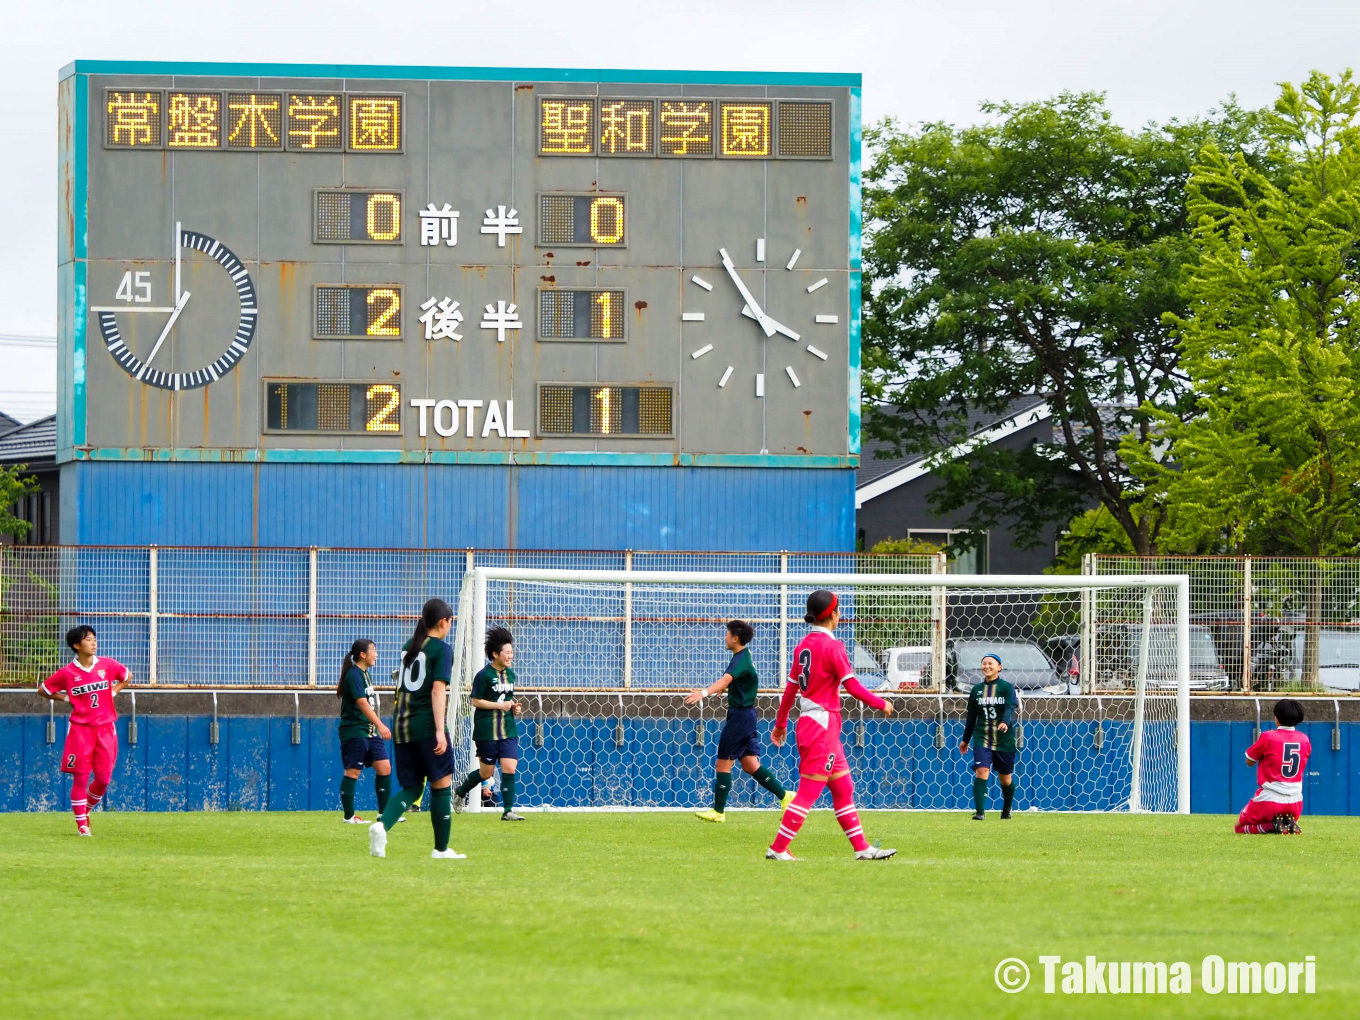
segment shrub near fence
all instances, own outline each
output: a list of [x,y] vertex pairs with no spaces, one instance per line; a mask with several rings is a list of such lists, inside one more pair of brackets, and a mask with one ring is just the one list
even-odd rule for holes
[[[78,621],[97,628],[103,650],[131,667],[137,682],[169,686],[256,687],[327,686],[351,640],[362,635],[377,642],[383,662],[393,662],[425,599],[436,594],[455,602],[465,572],[474,565],[581,569],[852,573],[857,572],[929,573],[939,568],[937,556],[780,552],[590,551],[174,547],[20,546],[0,550],[0,684],[33,684],[70,659],[62,635]],[[866,644],[874,650],[905,622],[865,616]]]

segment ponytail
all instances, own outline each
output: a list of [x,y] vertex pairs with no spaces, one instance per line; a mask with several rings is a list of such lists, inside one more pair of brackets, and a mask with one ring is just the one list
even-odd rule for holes
[[807,599],[804,621],[809,624],[818,624],[827,619],[838,609],[838,599],[834,593],[825,589],[820,589],[811,593]]
[[409,669],[425,645],[429,630],[445,619],[451,619],[454,615],[452,608],[445,600],[438,598],[430,598],[424,605],[418,619],[410,642],[403,657],[403,667]]
[[350,667],[354,665],[358,657],[367,653],[374,644],[373,640],[360,638],[353,641],[351,648],[342,661],[339,680],[337,684],[336,693],[337,698],[343,697],[345,679]]

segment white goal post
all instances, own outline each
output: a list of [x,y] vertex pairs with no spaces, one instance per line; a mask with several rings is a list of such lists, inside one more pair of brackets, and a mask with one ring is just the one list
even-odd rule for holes
[[[696,706],[683,705],[683,693],[719,679],[730,655],[722,646],[726,620],[746,619],[757,631],[751,647],[761,680],[762,757],[788,783],[797,765],[790,748],[775,749],[767,739],[791,650],[804,633],[803,600],[816,587],[838,592],[843,616],[837,635],[846,645],[862,683],[890,696],[896,710],[890,720],[845,699],[843,741],[857,780],[857,801],[864,807],[951,809],[971,804],[972,763],[958,752],[968,688],[977,681],[976,660],[987,651],[999,654],[1021,697],[1016,801],[1018,809],[1189,812],[1191,648],[1187,576],[983,575],[774,573],[580,570],[476,567],[465,576],[457,610],[454,676],[463,680],[464,696],[451,699],[451,722],[466,762],[473,758],[466,688],[485,663],[481,645],[488,626],[507,626],[515,636],[517,697],[526,704],[520,723],[519,807],[548,809],[672,809],[707,806],[718,734],[725,714],[718,696]],[[753,783],[738,778],[733,787],[733,806],[772,807]]]

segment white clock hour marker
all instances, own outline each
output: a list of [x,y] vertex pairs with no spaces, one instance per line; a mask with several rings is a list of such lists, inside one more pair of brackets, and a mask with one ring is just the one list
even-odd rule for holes
[[792,270],[797,262],[801,254],[801,249],[795,249],[786,266],[786,270]]
[[691,276],[691,281],[707,291],[712,291],[714,286],[696,274]]
[[806,289],[808,293],[814,292],[824,286],[829,282],[828,278],[824,277],[809,286]]
[[683,312],[681,316],[681,321],[705,321],[705,313],[701,312]]
[[719,388],[724,388],[732,375],[734,370],[734,366],[728,366],[722,376],[718,384]]
[[806,349],[810,353],[821,360],[826,361],[828,356],[824,352],[812,345],[808,345]]
[[790,380],[795,388],[799,388],[801,384],[796,374],[791,366],[787,366],[785,370]]
[[838,315],[819,314],[815,316],[815,321],[820,324],[834,324],[838,322]]
[[712,351],[714,346],[711,343],[691,353],[691,358],[695,360]]
[[759,398],[764,398],[765,380],[765,376],[762,372],[755,375],[755,396]]
[[765,238],[758,238],[756,242],[756,261],[761,262],[765,261]]

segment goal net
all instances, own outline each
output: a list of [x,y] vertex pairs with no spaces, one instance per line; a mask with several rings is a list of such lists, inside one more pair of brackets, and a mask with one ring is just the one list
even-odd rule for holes
[[[727,620],[744,619],[756,630],[750,649],[761,680],[757,706],[762,760],[786,786],[796,783],[797,759],[792,740],[779,749],[768,740],[791,652],[805,633],[804,600],[817,587],[837,591],[843,620],[835,634],[847,647],[859,680],[894,703],[891,719],[844,697],[842,738],[862,808],[942,810],[972,807],[972,760],[959,752],[969,692],[984,654],[998,655],[1021,700],[1017,733],[1017,810],[1189,812],[1189,664],[1188,585],[1184,576],[1012,576],[581,571],[478,567],[464,579],[454,636],[456,671],[465,696],[453,699],[455,734],[469,765],[474,759],[466,688],[486,662],[481,644],[489,626],[506,626],[514,635],[520,743],[517,808],[608,810],[703,808],[711,801],[714,757],[726,710],[721,695],[687,706],[683,695],[720,678],[731,656],[723,642]],[[736,770],[729,805],[774,808],[772,796]]]

